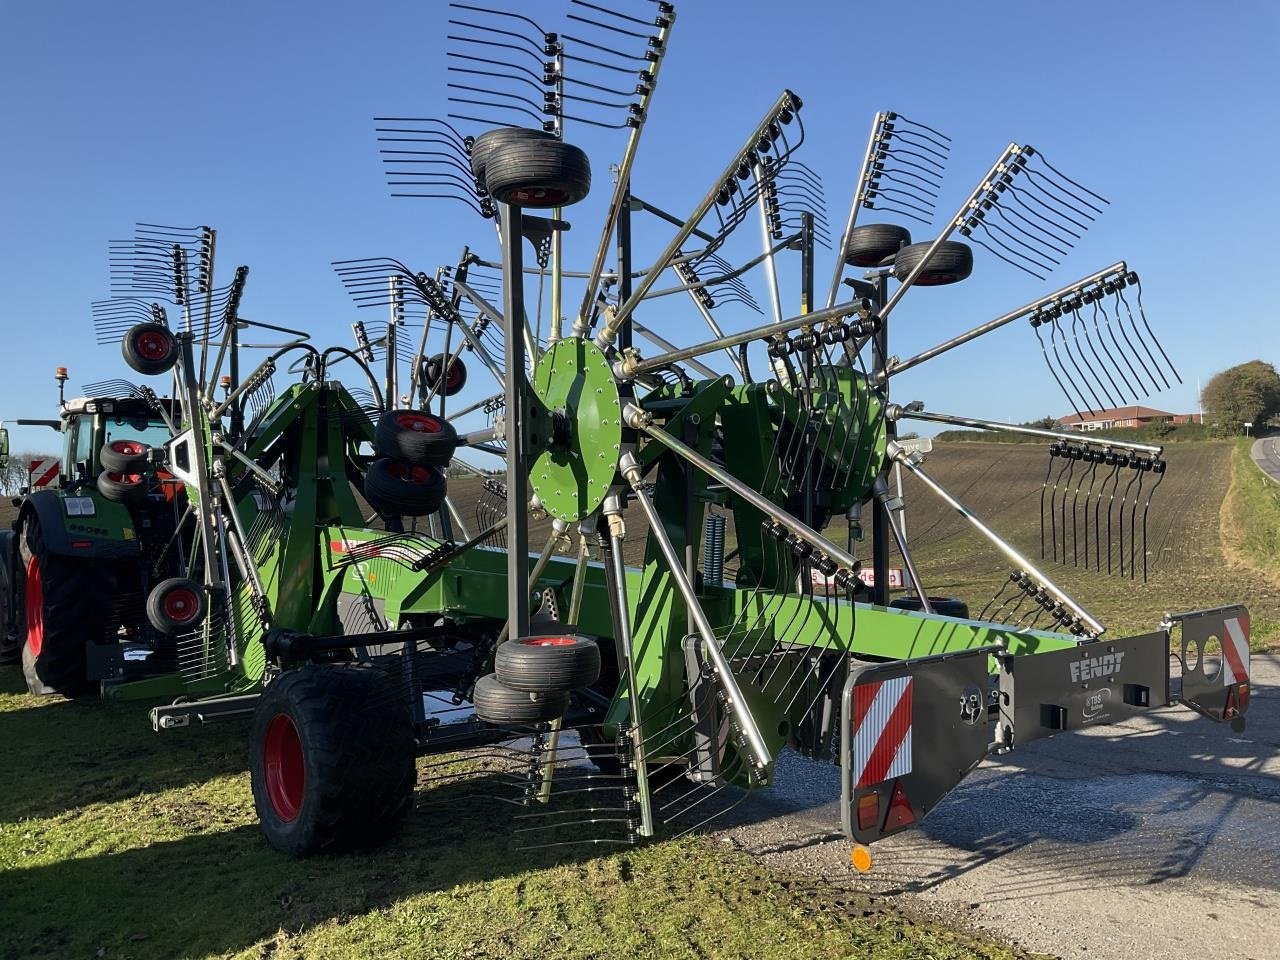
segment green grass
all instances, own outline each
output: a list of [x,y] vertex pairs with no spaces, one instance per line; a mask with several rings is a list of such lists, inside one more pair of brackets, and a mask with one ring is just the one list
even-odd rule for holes
[[[1252,441],[1242,439],[1235,441],[1232,457],[1231,482],[1221,510],[1221,524],[1224,552],[1236,567],[1280,587],[1280,485],[1260,471],[1250,456]],[[1255,617],[1253,623],[1253,638],[1257,649],[1259,640],[1269,649],[1280,648],[1280,619]]]
[[139,708],[29,698],[15,668],[2,668],[0,680],[0,960],[32,957],[135,958],[253,957],[555,958],[754,958],[1009,958],[1021,955],[984,940],[906,917],[881,904],[867,918],[811,892],[803,898],[787,891],[750,858],[703,837],[666,840],[603,855],[584,849],[554,855],[512,851],[510,810],[472,798],[471,786],[420,791],[418,808],[401,838],[379,850],[295,862],[271,851],[257,830],[245,766],[245,728],[237,725],[154,735]]

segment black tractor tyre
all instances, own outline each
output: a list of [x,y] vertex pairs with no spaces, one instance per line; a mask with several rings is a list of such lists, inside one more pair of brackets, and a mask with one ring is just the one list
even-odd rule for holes
[[23,582],[20,570],[17,542],[13,531],[0,531],[0,665],[19,662],[25,639],[25,630],[23,602]]
[[866,224],[855,226],[847,239],[844,251],[844,260],[847,265],[867,268],[880,266],[885,260],[895,257],[900,249],[911,244],[910,231],[898,224]]
[[149,465],[150,447],[140,441],[129,439],[119,439],[106,442],[99,451],[99,460],[104,470],[121,474],[135,474],[145,471]]
[[442,505],[447,491],[447,483],[443,474],[435,467],[410,464],[388,458],[383,458],[373,462],[369,467],[364,478],[364,495],[369,504],[386,516],[427,516],[438,511]]
[[102,642],[109,630],[115,584],[109,568],[87,559],[51,554],[47,548],[39,521],[34,515],[24,521],[19,541],[19,549],[24,571],[24,618],[26,630],[22,651],[22,667],[28,690],[35,695],[61,694],[70,697],[92,693],[94,686],[87,678],[87,644]]
[[[930,596],[929,601],[934,613],[939,615],[963,619],[969,619],[969,611],[966,603],[960,599],[947,597],[936,597]],[[923,610],[919,596],[903,596],[890,601],[889,606],[893,608],[917,611]]]
[[[973,266],[973,252],[969,245],[956,241],[944,241],[915,280],[915,285],[928,286],[938,286],[960,282],[970,276]],[[932,242],[922,242],[903,247],[893,261],[893,275],[901,281],[905,279],[922,259]]]
[[414,465],[434,467],[447,466],[458,446],[458,435],[452,424],[425,411],[398,409],[384,411],[379,419],[375,435],[375,449],[379,455]]
[[502,127],[484,132],[475,138],[470,151],[470,165],[475,179],[481,183],[485,182],[487,163],[494,150],[505,144],[518,141],[543,141],[556,139],[553,134],[538,128]]
[[[463,389],[467,380],[467,372],[463,359],[459,356],[453,359],[448,365],[448,373],[440,391],[446,396],[454,396]],[[429,390],[435,390],[440,381],[441,373],[445,366],[447,358],[441,353],[433,356],[425,361],[423,365],[423,380]]]
[[573,635],[518,638],[507,641],[498,646],[495,657],[495,675],[502,685],[512,690],[537,694],[557,694],[590,687],[600,678],[601,656],[598,644],[591,638]]
[[143,375],[157,375],[170,371],[179,358],[179,346],[176,338],[169,328],[159,323],[149,322],[135,325],[127,331],[122,341],[123,357],[130,368]]
[[589,193],[591,182],[590,164],[586,154],[577,147],[558,140],[519,140],[506,143],[494,149],[487,162],[485,181],[488,192],[498,202],[515,204],[531,208],[545,208],[567,206],[584,199]]
[[380,843],[399,829],[411,808],[416,780],[414,731],[407,701],[395,681],[386,673],[366,663],[338,665],[308,665],[287,671],[265,686],[254,712],[249,759],[252,791],[263,834],[274,849],[297,858]]
[[148,595],[146,602],[146,614],[152,626],[162,634],[171,635],[190,630],[202,622],[207,612],[207,601],[204,587],[199,583],[186,577],[173,577],[165,580],[156,585]]
[[504,685],[495,674],[488,674],[477,680],[472,697],[477,719],[499,726],[526,725],[548,722],[561,718],[569,707],[569,693],[542,695],[512,689]]
[[145,499],[149,486],[149,480],[145,474],[137,473],[119,473],[104,469],[99,475],[96,484],[97,491],[106,499],[116,503],[131,504],[140,502]]

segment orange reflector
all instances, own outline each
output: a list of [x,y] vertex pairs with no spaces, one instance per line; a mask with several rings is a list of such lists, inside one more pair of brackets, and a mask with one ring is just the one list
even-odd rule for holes
[[877,825],[879,810],[879,795],[874,790],[862,795],[857,802],[857,815],[858,829],[863,830],[873,829]]
[[895,783],[884,828],[885,832],[907,826],[915,822],[916,817],[900,780]]
[[851,863],[854,868],[860,872],[866,872],[870,870],[872,866],[872,857],[870,849],[866,846],[858,844],[853,846],[851,853]]

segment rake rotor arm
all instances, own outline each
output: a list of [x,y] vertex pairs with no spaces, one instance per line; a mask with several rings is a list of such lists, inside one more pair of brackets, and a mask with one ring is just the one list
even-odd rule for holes
[[954,509],[1015,564],[1039,581],[1048,593],[1077,616],[1086,627],[1094,638],[1106,631],[1106,627],[1033,565],[1011,545],[1004,540],[916,464],[912,460],[907,450],[891,440],[888,446],[888,457],[900,463],[941,499]]
[[[675,351],[679,349],[674,344],[634,320],[633,327],[636,333],[648,340],[656,346],[667,351]],[[686,361],[690,367],[707,378],[714,379],[720,376],[718,372],[695,360],[691,359]]]
[[1086,433],[1072,433],[1035,428],[995,421],[984,420],[928,411],[892,404],[885,411],[890,420],[909,419],[1000,432],[1005,432],[1095,446],[1130,450],[1158,457],[1164,452],[1160,446],[1093,436]]
[[865,152],[847,217],[845,228],[836,251],[836,261],[826,305],[830,307],[834,305],[838,294],[841,280],[845,271],[844,254],[849,236],[856,224],[865,192],[865,184],[871,163],[877,138],[877,133],[885,118],[885,112],[877,112],[873,120]]
[[[1027,316],[1059,299],[1076,293],[1081,289],[1114,276],[1118,277],[1129,273],[1125,261],[1119,261],[1107,267],[1059,289],[1036,300],[1032,301],[903,361],[898,361],[887,368],[883,377],[893,376],[1021,318]],[[880,311],[879,315],[882,319],[888,314],[886,309]]]
[[[621,304],[597,337],[597,342],[604,350],[613,344],[618,331],[655,283],[664,268],[678,252],[701,220],[711,209],[724,185],[734,179],[740,167],[754,156],[757,146],[784,114],[795,110],[799,100],[790,90],[784,90],[778,99],[695,208],[626,301]],[[588,300],[583,306],[580,320],[584,320],[591,305]]]

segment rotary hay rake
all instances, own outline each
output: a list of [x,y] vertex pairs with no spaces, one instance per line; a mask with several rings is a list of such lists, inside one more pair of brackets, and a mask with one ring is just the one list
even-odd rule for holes
[[[967,237],[1007,263],[1042,278],[1106,205],[1028,146],[1010,143],[932,240],[913,243],[905,225],[857,222],[868,209],[929,225],[941,196],[950,139],[890,111],[875,115],[823,306],[813,276],[826,225],[821,180],[794,156],[804,139],[801,98],[784,90],[683,218],[631,194],[631,179],[676,15],[663,1],[613,10],[572,0],[569,34],[548,31],[524,15],[457,3],[448,118],[379,118],[377,132],[393,195],[457,199],[494,224],[501,256],[489,260],[465,246],[455,264],[421,272],[391,257],[334,262],[357,307],[388,310],[386,324],[356,323],[354,350],[289,339],[241,381],[243,267],[228,288],[213,286],[213,232],[149,227],[115,250],[122,301],[94,306],[103,337],[123,336],[126,360],[143,373],[165,372],[137,358],[143,333],[160,343],[183,414],[159,460],[186,484],[189,505],[181,544],[211,613],[179,637],[181,693],[221,695],[155,709],[157,730],[250,715],[252,787],[265,834],[277,849],[303,855],[387,836],[413,805],[415,753],[443,754],[424,768],[427,785],[471,781],[473,794],[518,807],[513,834],[522,847],[618,843],[705,824],[771,781],[785,747],[843,766],[845,833],[862,845],[915,825],[990,752],[1179,702],[1239,729],[1248,703],[1248,612],[1237,606],[1175,615],[1141,637],[1104,638],[1105,625],[938,484],[896,432],[902,419],[1033,433],[1051,443],[1043,509],[1046,557],[1135,576],[1148,503],[1165,469],[1157,447],[966,418],[890,401],[892,377],[999,328],[1026,318],[1067,397],[1133,396],[1171,369],[1142,312],[1136,273],[1118,262],[902,361],[889,355],[890,316],[912,288],[961,282],[974,268]],[[957,510],[1010,559],[1012,575],[976,620],[961,601],[931,597],[894,518],[903,505],[886,480],[896,463]],[[587,155],[564,140],[567,124],[624,130],[626,141],[594,251],[582,270],[567,269],[565,214],[592,186]],[[650,311],[668,331],[681,293],[710,337],[681,347],[639,318]],[[635,214],[670,231],[648,266],[636,268]],[[891,603],[887,584],[891,541],[903,556],[912,593]],[[113,685],[114,696],[160,696],[173,677]],[[870,512],[872,586],[864,586],[856,534]],[[767,314],[764,324],[729,330],[724,306]],[[798,275],[800,313],[784,315],[782,277]],[[277,366],[293,353],[295,381],[275,395]],[[845,546],[822,534],[840,516],[851,522]],[[741,255],[745,224],[757,220],[759,249]],[[473,453],[502,457],[504,472],[478,470]],[[762,275],[768,292],[762,308],[746,278]],[[340,368],[355,371],[356,388],[334,379]],[[383,522],[369,527],[358,492]],[[181,310],[173,327],[159,296]],[[538,125],[504,126],[513,113]],[[473,137],[454,123],[490,127]]]

